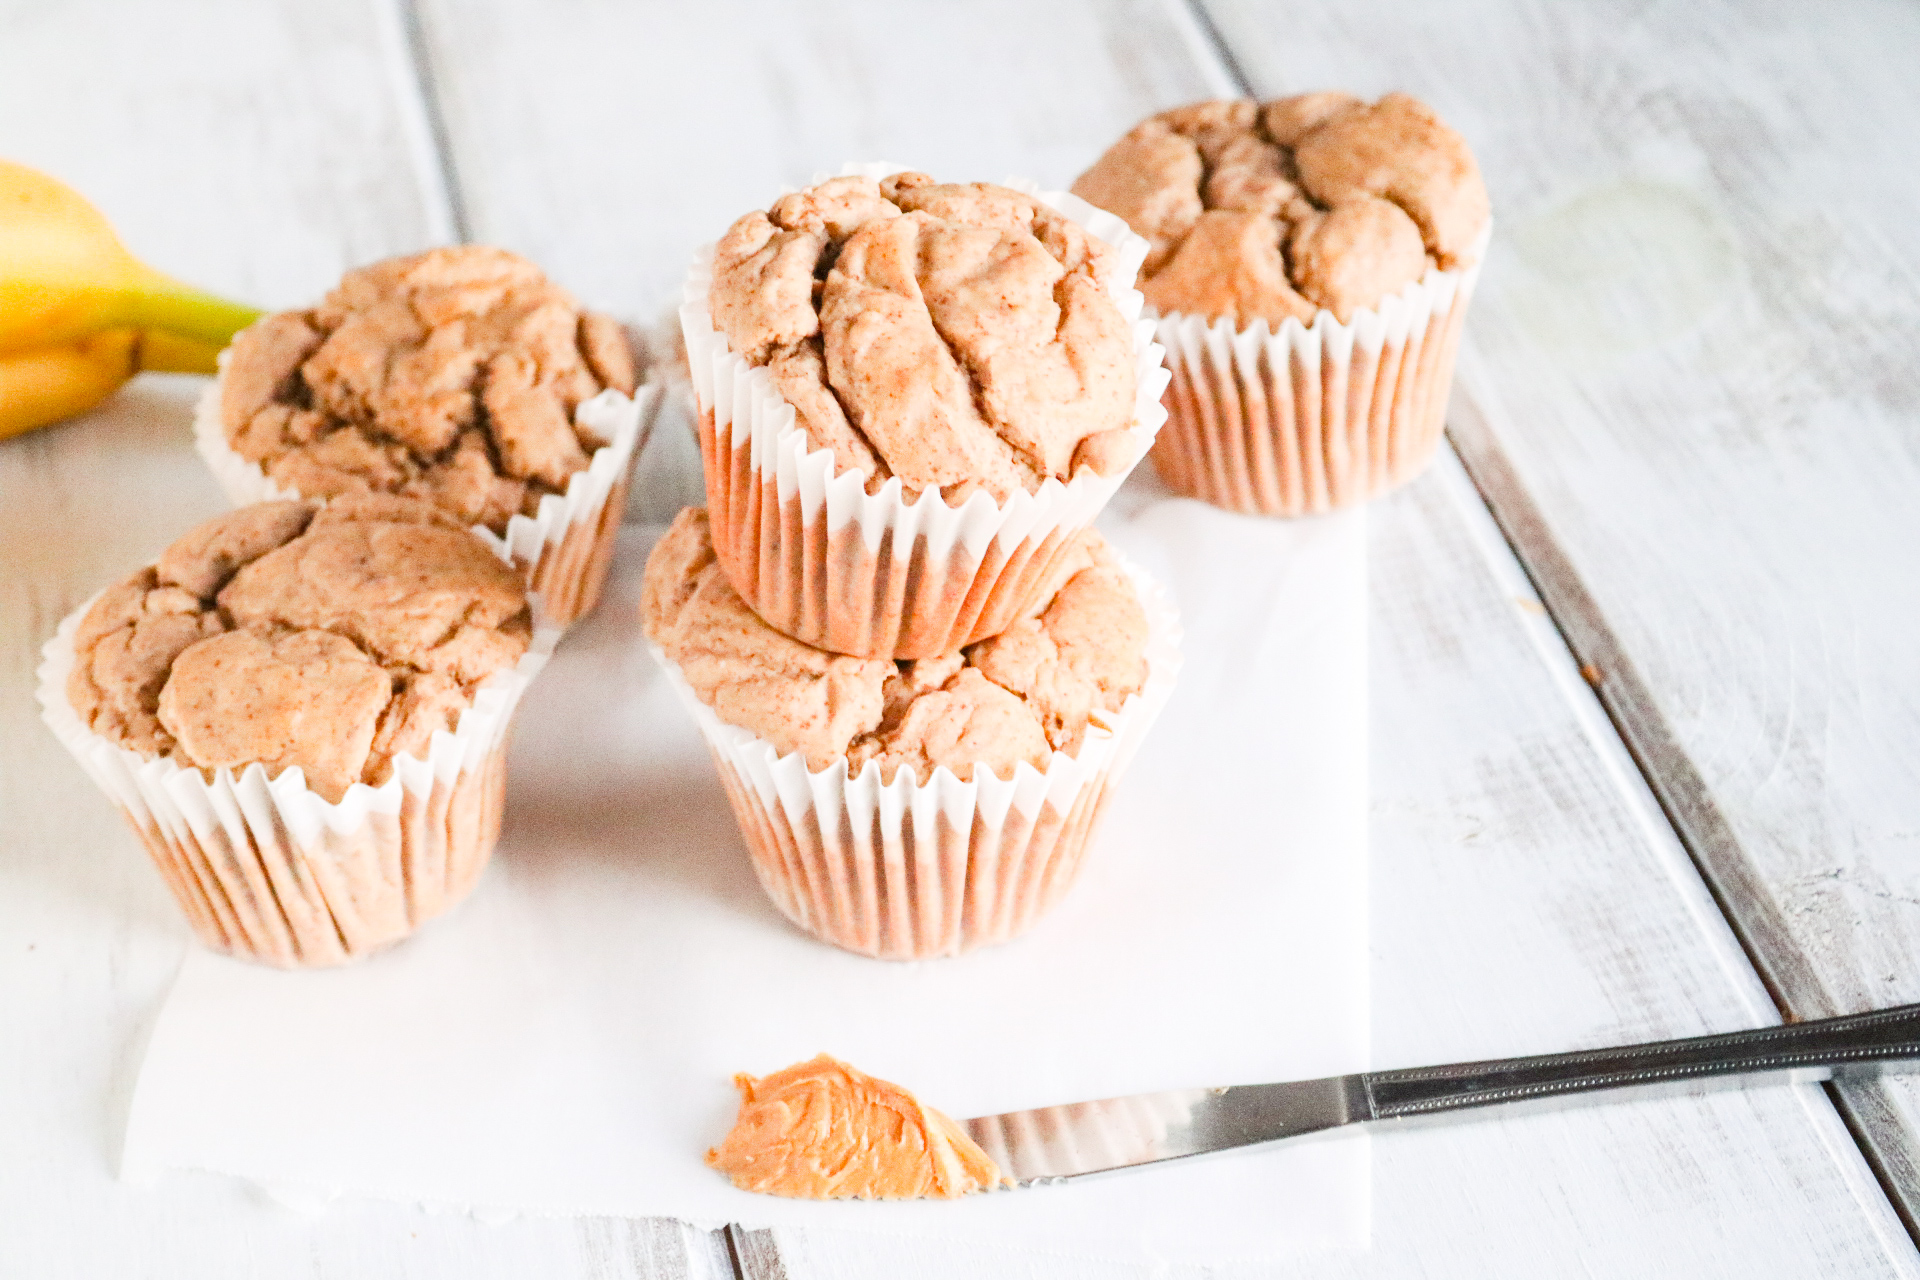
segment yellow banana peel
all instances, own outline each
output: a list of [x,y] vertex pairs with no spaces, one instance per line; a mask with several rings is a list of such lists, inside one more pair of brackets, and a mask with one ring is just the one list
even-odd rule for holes
[[120,387],[136,371],[140,331],[123,328],[94,334],[70,345],[43,350],[0,355],[0,439],[87,411]]
[[0,159],[0,438],[68,417],[93,407],[140,369],[213,373],[214,355],[260,312],[194,289],[146,266],[126,250],[105,218],[76,192],[35,169]]
[[114,328],[59,347],[0,355],[0,439],[81,414],[102,402],[138,371],[213,373],[219,347],[153,331]]
[[142,333],[138,356],[138,366],[141,371],[210,374],[217,372],[217,356],[227,343],[211,344],[157,330],[149,330]]

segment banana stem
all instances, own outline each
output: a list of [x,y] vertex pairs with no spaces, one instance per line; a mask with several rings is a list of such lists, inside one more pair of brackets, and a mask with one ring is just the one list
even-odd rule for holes
[[157,275],[127,299],[126,319],[137,327],[159,330],[218,348],[224,347],[237,332],[262,316],[261,311],[193,288],[170,278]]
[[222,346],[179,337],[161,330],[142,331],[138,352],[138,368],[143,371],[212,374],[217,372],[217,357]]

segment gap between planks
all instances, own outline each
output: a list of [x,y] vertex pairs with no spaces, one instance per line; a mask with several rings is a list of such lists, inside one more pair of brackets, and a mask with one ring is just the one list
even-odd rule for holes
[[419,0],[391,0],[382,10],[399,28],[400,56],[395,61],[404,72],[398,100],[404,102],[410,97],[417,109],[415,148],[420,160],[417,170],[432,180],[423,194],[428,206],[436,204],[446,213],[448,235],[454,243],[467,244],[473,240],[471,221],[452,148],[451,137],[441,103],[442,93],[419,8]]
[[[1656,702],[1501,448],[1478,399],[1458,381],[1448,411],[1448,442],[1538,596],[1565,647],[1588,683],[1742,951],[1786,1022],[1842,1013],[1802,954],[1720,808],[1658,708]],[[1912,1241],[1920,1246],[1920,1166],[1891,1099],[1875,1079],[1833,1080],[1822,1087]],[[1212,80],[1228,93],[1257,98],[1252,82],[1200,0],[1168,0],[1168,10],[1185,32]]]
[[782,1261],[771,1229],[747,1229],[735,1224],[723,1228],[728,1257],[733,1267],[736,1280],[788,1280],[788,1273]]
[[[1841,1013],[1801,952],[1716,802],[1660,712],[1638,669],[1619,643],[1494,436],[1476,396],[1457,388],[1448,413],[1447,438],[1575,661],[1752,966],[1786,1022],[1831,1016]],[[1910,1237],[1920,1245],[1920,1173],[1894,1108],[1876,1079],[1833,1080],[1823,1086]]]

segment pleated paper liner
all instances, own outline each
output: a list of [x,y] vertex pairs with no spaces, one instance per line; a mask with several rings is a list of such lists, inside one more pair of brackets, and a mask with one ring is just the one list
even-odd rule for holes
[[200,770],[134,752],[86,729],[67,698],[67,681],[75,662],[74,635],[92,600],[65,618],[43,651],[37,694],[44,721],[117,807],[142,842],[202,944],[238,958],[289,968],[338,965],[391,945],[465,898],[484,869],[498,837],[504,792],[504,758],[510,720],[523,691],[547,660],[561,631],[541,624],[520,663],[484,682],[452,732],[435,731],[425,758],[398,756],[391,777],[379,788],[357,783],[335,804],[309,789],[298,766],[271,779],[257,762],[236,775],[223,767],[209,780]]
[[1430,268],[1424,278],[1342,324],[1324,309],[1308,327],[1291,318],[1274,334],[1263,320],[1237,331],[1232,319],[1168,313],[1157,320],[1155,334],[1168,353],[1167,421],[1152,450],[1157,472],[1172,491],[1238,512],[1279,516],[1316,514],[1364,502],[1413,478],[1429,464],[1440,442],[1462,325],[1488,241],[1489,229],[1476,240],[1469,267],[1445,272]]
[[765,740],[719,719],[656,646],[653,651],[708,742],[761,883],[782,914],[810,935],[844,949],[877,958],[904,960],[951,956],[1020,936],[1054,905],[1074,883],[1108,796],[1171,692],[1180,664],[1178,619],[1165,593],[1139,570],[1128,567],[1149,619],[1147,682],[1114,713],[1101,713],[1075,756],[1055,751],[1043,772],[1022,761],[1008,780],[978,766],[967,783],[942,766],[923,784],[906,768],[884,786],[876,762],[850,778],[845,760],[812,774],[800,753],[780,754]]
[[[707,498],[716,553],[735,589],[766,623],[811,645],[839,653],[904,659],[939,655],[999,633],[1018,618],[1073,534],[1091,524],[1132,468],[1106,478],[1082,467],[1066,484],[1050,477],[1036,493],[1016,493],[1002,505],[983,492],[952,508],[934,491],[910,501],[897,477],[870,495],[859,471],[836,471],[831,449],[815,449],[767,374],[735,354],[713,324],[708,302],[714,245],[700,250],[688,275],[680,317],[698,409]],[[1122,221],[1066,193],[1047,193],[1010,181],[1058,210],[1118,251],[1119,265],[1108,291],[1133,326],[1136,367],[1135,465],[1146,452],[1166,415],[1159,401],[1166,381],[1151,322],[1140,319],[1144,300],[1131,284],[1147,246]],[[900,170],[899,165],[847,165],[843,171],[880,178]]]
[[[662,391],[658,383],[650,382],[638,388],[632,398],[610,389],[579,405],[574,418],[610,443],[592,453],[587,467],[571,475],[565,493],[543,496],[534,515],[514,514],[503,537],[478,524],[472,529],[520,571],[530,590],[541,593],[548,621],[563,627],[590,613],[599,601],[635,462],[651,431]],[[199,400],[193,422],[196,447],[230,501],[237,505],[307,496],[278,486],[259,465],[230,448],[220,410],[222,377],[216,379]]]

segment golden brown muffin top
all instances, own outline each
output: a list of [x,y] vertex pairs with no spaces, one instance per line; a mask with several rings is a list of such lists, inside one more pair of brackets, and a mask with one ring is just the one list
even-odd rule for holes
[[1141,291],[1159,312],[1233,317],[1241,327],[1263,319],[1275,330],[1290,316],[1308,324],[1322,307],[1343,321],[1421,278],[1430,263],[1444,270],[1465,265],[1490,211],[1477,163],[1465,142],[1420,101],[1396,92],[1370,104],[1343,93],[1321,92],[1268,101],[1224,100],[1194,104],[1150,117],[1112,146],[1071,188],[1076,195],[1125,219],[1150,245]]
[[1006,779],[1022,760],[1043,771],[1053,750],[1076,753],[1098,714],[1115,711],[1145,683],[1147,619],[1132,584],[1096,531],[1082,531],[1039,594],[1035,611],[1000,635],[941,657],[902,661],[831,654],[788,637],[763,623],[732,589],[714,556],[705,510],[684,509],[649,557],[643,589],[643,628],[720,720],[751,731],[783,754],[799,751],[815,773],[844,756],[853,775],[875,760],[887,784],[904,764],[925,784],[941,764],[965,782],[979,763]]
[[271,315],[236,337],[224,372],[220,412],[228,443],[282,487],[314,499],[352,492],[398,493],[431,501],[466,524],[482,524],[501,534],[514,513],[534,514],[543,495],[560,492],[604,442],[573,421],[575,407],[607,387],[631,394],[637,374],[624,331],[610,317],[586,311],[531,263],[502,249],[463,245],[385,261],[349,273],[317,308]]
[[863,472],[870,492],[896,475],[910,494],[936,488],[955,506],[978,489],[1001,501],[1087,465],[1104,475],[1134,460],[1127,434],[1135,413],[1135,360],[1129,324],[1105,289],[1114,267],[1110,248],[1034,197],[989,184],[938,184],[922,173],[898,173],[878,182],[864,177],[836,177],[738,218],[717,245],[709,303],[715,326],[748,363],[765,367],[815,447],[832,449],[837,470]]
[[395,754],[424,756],[434,729],[454,730],[480,681],[518,662],[531,640],[531,614],[519,577],[453,516],[425,502],[381,494],[353,494],[327,503],[259,503],[207,521],[177,540],[156,562],[105,591],[79,623],[67,696],[85,726],[121,746],[205,770],[262,763],[271,776],[299,764],[311,789],[336,803],[353,782],[384,782]]
[[735,1126],[718,1147],[708,1150],[706,1161],[743,1190],[800,1199],[869,1199],[954,1198],[999,1186],[1005,1179],[992,1159],[950,1118],[899,1085],[872,1077],[825,1053],[760,1079],[742,1073],[734,1078],[743,1098]]

